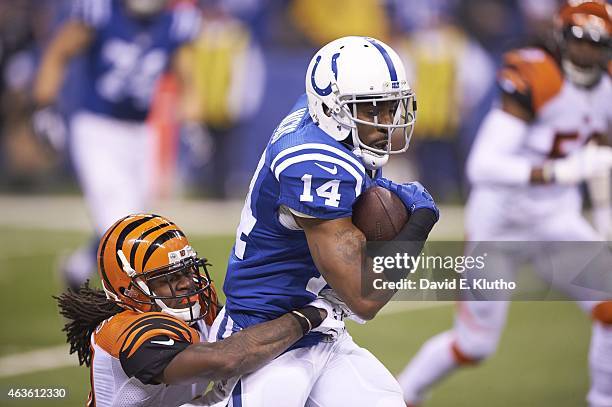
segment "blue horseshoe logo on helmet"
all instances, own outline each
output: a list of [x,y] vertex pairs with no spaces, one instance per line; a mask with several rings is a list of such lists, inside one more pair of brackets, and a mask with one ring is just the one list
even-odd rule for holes
[[[320,54],[316,59],[311,75],[311,84],[316,93],[321,96],[325,96],[329,95],[332,91],[331,82],[323,89],[318,87],[315,80],[315,73],[321,58]],[[337,68],[337,59],[340,55],[340,53],[335,53],[332,57],[331,66],[332,64],[332,70],[334,74],[334,78],[337,80],[338,71]]]

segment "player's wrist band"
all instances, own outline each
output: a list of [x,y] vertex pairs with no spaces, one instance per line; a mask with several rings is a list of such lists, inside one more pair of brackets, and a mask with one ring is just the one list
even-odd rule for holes
[[313,329],[317,327],[322,323],[323,320],[317,307],[308,306],[297,310],[290,311],[290,315],[292,316],[297,320],[300,325],[302,329],[303,335],[305,335]]

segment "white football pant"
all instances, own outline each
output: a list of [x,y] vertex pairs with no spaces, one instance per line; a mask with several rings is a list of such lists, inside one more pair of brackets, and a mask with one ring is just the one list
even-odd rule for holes
[[[346,330],[333,342],[321,342],[314,346],[296,349],[286,352],[257,371],[242,377],[234,388],[228,407],[395,407],[405,407],[399,385],[389,371],[369,351],[356,345]],[[219,322],[225,316],[222,310],[211,330],[211,338],[217,337]],[[230,334],[231,329],[227,329],[226,334]],[[232,326],[231,320],[227,326]]]
[[97,247],[97,241],[111,225],[124,216],[143,211],[147,208],[151,189],[154,149],[153,133],[144,122],[128,122],[89,112],[81,111],[72,116],[70,146],[71,158],[88,207],[89,212],[94,224],[96,237],[94,242],[79,249],[70,256],[63,266],[64,278],[72,286],[79,286],[95,271],[95,255]]
[[154,142],[150,128],[144,122],[128,122],[101,115],[82,111],[74,115],[71,122],[71,150],[73,162],[91,214],[97,234],[101,236],[114,223],[122,217],[134,213],[143,211],[147,206],[151,189],[151,175],[154,168],[153,161],[153,150]]

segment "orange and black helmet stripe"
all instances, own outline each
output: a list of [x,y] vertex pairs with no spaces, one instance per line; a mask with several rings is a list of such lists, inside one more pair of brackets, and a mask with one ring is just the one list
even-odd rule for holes
[[121,222],[128,217],[125,217],[115,223],[106,233],[99,248],[98,255],[98,265],[99,273],[103,281],[106,288],[111,291],[116,295],[120,294],[114,290],[105,270],[104,257],[108,242],[109,239],[112,235],[115,230],[121,223]]
[[166,242],[174,238],[178,238],[185,237],[185,234],[181,230],[177,229],[172,229],[166,231],[155,239],[150,245],[145,253],[143,257],[142,264],[142,270],[145,270],[148,261],[155,251],[160,247]]
[[[194,254],[184,233],[177,225],[162,216],[151,214],[135,214],[124,217],[110,227],[102,239],[98,253],[98,270],[107,294],[123,307],[145,312],[156,309],[154,300],[159,299],[148,286],[152,274],[158,277],[171,273],[188,271],[199,274],[200,267],[204,267],[205,260],[201,260],[194,257],[184,258]],[[190,297],[197,294],[202,306],[207,310],[207,304],[203,304],[207,298],[203,291],[209,289],[208,277],[194,276],[195,285],[192,290],[184,296]],[[128,265],[135,273],[130,272],[126,273],[124,269]],[[176,257],[183,260],[175,262]],[[181,293],[176,299],[183,298]],[[204,311],[200,317],[206,316]]]
[[[156,215],[151,215],[138,219],[126,225],[122,231],[120,232],[115,245],[116,260],[119,265],[121,262],[119,258],[118,251],[122,249],[125,240],[130,233],[140,226],[143,225],[151,220],[162,217]],[[134,267],[133,261],[129,263]]]
[[[106,273],[105,268],[104,259],[105,251],[109,249],[108,244],[109,239],[113,235],[117,228],[121,226],[125,220],[133,216],[134,215],[129,215],[116,222],[106,233],[100,246],[98,256],[98,264],[101,277],[104,281],[106,288],[112,291],[115,295],[119,295],[113,287]],[[119,249],[116,248],[115,253],[117,264],[121,264],[117,252],[121,247],[125,238],[130,231],[149,220],[161,217],[157,215],[147,215],[141,218],[137,218],[132,222],[125,225],[119,236],[118,241],[121,240],[121,245],[116,245]],[[129,229],[127,233],[125,229]]]
[[129,259],[130,264],[133,265],[135,264],[135,257],[139,246],[144,240],[147,236],[157,231],[169,226],[176,226],[172,221],[166,221],[168,222],[163,222],[155,226],[144,231],[135,241],[131,249]]

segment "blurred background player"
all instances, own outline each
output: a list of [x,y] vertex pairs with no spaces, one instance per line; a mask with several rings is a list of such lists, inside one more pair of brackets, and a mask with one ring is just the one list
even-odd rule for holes
[[[392,295],[385,294],[384,298],[369,298],[362,293],[362,261],[365,236],[351,221],[352,206],[363,190],[375,184],[393,190],[412,214],[396,240],[425,242],[438,217],[438,211],[431,197],[418,182],[399,185],[380,177],[380,171],[391,155],[407,151],[415,120],[415,97],[407,82],[405,70],[397,53],[387,45],[375,38],[352,36],[334,40],[320,49],[312,58],[305,75],[305,92],[276,128],[255,170],[242,212],[224,286],[228,304],[215,323],[216,339],[223,339],[251,325],[272,319],[296,306],[308,304],[319,295],[332,299],[348,315],[355,315],[357,319],[372,319]],[[234,405],[264,406],[277,405],[288,406],[402,406],[403,402],[397,384],[386,368],[366,350],[356,345],[347,332],[332,341],[315,334],[306,336],[284,354],[253,374],[243,376],[234,391]]]
[[[572,1],[559,10],[555,20],[557,48],[552,50],[536,47],[516,49],[504,54],[504,65],[499,74],[499,85],[502,91],[501,104],[490,111],[482,124],[468,161],[467,173],[473,187],[466,207],[466,233],[471,241],[571,241],[602,241],[604,230],[598,233],[582,215],[582,202],[579,183],[602,178],[608,183],[612,161],[612,148],[595,144],[606,137],[612,122],[612,84],[607,68],[611,48],[612,24],[612,6],[601,1]],[[496,349],[506,318],[509,303],[505,301],[459,302],[453,330],[435,336],[424,345],[399,377],[408,405],[420,403],[431,386],[462,365],[477,362],[491,355]],[[591,385],[588,399],[590,406],[611,406],[612,400],[612,302],[581,301],[580,305],[594,318],[589,358]],[[525,253],[513,253],[495,263],[496,273],[512,276],[523,261],[531,261],[539,273],[546,273],[546,252],[535,251],[524,258]]]
[[[191,159],[178,161],[181,168],[181,178],[187,179],[187,184],[196,184],[208,197],[221,198],[242,198],[243,188],[238,187],[241,183],[236,174],[239,168],[235,161],[247,129],[246,125],[260,107],[266,84],[266,64],[258,36],[248,19],[253,17],[262,6],[254,2],[241,3],[221,0],[205,0],[200,2],[202,9],[202,29],[193,45],[193,76],[192,83],[202,100],[200,115],[210,135],[208,148],[199,154],[190,154]],[[204,147],[198,138],[195,138],[196,147],[190,146],[192,152],[199,152],[198,145]]]
[[[133,406],[150,405],[179,406],[202,395],[211,380],[226,380],[252,371],[277,356],[310,330],[317,329],[328,315],[324,309],[307,306],[269,322],[247,329],[222,342],[208,343],[208,333],[219,307],[216,292],[208,273],[206,259],[198,257],[182,230],[169,220],[157,215],[139,214],[124,217],[111,226],[101,239],[98,250],[98,268],[103,290],[89,288],[87,283],[76,291],[69,290],[58,298],[61,313],[68,319],[65,329],[72,352],[78,353],[80,363],[91,367],[91,390],[87,406]],[[210,401],[226,397],[220,390],[209,395]]]
[[[194,7],[182,2],[170,8],[167,0],[79,0],[74,2],[70,19],[62,25],[44,53],[33,91],[33,98],[37,109],[33,115],[34,130],[58,149],[66,145],[66,134],[62,119],[54,105],[57,100],[69,62],[77,55],[83,55],[85,73],[78,110],[71,118],[70,125],[69,151],[90,211],[98,237],[120,216],[142,210],[149,204],[152,183],[154,148],[152,132],[146,121],[158,80],[163,73],[170,69],[177,73],[182,92],[179,111],[180,119],[189,123],[192,132],[196,133],[200,130],[196,122],[200,107],[200,99],[187,83],[191,80],[190,51],[186,45],[198,35],[200,24],[199,11]],[[73,287],[80,285],[93,272],[95,244],[90,244],[76,251],[63,266],[64,279]]]

